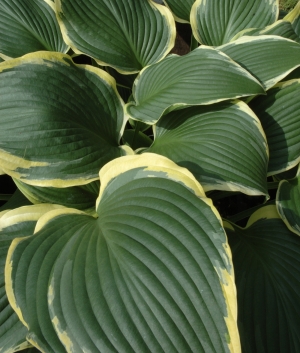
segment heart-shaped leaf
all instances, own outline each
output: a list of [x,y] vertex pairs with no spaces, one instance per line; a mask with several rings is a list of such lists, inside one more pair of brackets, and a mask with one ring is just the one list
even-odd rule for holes
[[193,352],[240,352],[238,333],[236,327],[236,300],[232,266],[224,232],[219,215],[192,174],[164,157],[153,154],[120,157],[103,167],[100,173],[101,188],[97,204],[98,219],[71,210],[50,212],[38,220],[35,234],[27,239],[15,240],[11,246],[7,262],[7,277],[11,279],[9,283],[11,301],[19,306],[32,338],[48,352],[55,350],[53,340],[54,328],[67,351],[146,353]]
[[289,231],[277,213],[275,206],[265,206],[252,215],[249,220],[246,228],[240,228],[233,224],[225,223],[225,227],[232,252],[238,296],[238,321],[243,353],[263,352],[268,353],[287,353],[300,351],[300,311],[299,307],[300,295],[298,288],[300,288],[300,237]]
[[144,67],[160,60],[167,55],[174,45],[176,32],[174,20],[170,11],[165,7],[151,1],[139,0],[128,0],[124,1],[114,0],[107,1],[103,0],[56,0],[56,11],[65,41],[69,44],[76,53],[84,53],[94,58],[101,65],[109,65],[122,72],[138,72]]
[[208,0],[196,0],[191,11],[191,24],[194,35],[198,42],[206,45],[217,46],[227,43],[239,32],[247,28],[260,28],[271,24],[276,21],[278,14],[278,0]]
[[55,14],[55,10],[53,2],[49,0],[1,0],[0,5],[0,57],[7,59],[19,57],[28,53],[44,50],[54,51],[66,53],[69,48],[64,42],[62,36]]
[[8,61],[0,64],[0,167],[8,174],[29,184],[41,186],[63,187],[86,184],[98,178],[98,170],[107,162],[126,153],[126,149],[118,146],[126,121],[123,110],[123,102],[117,92],[114,79],[103,70],[89,66],[75,65],[68,55],[58,53],[40,52],[27,55],[21,58]]
[[135,81],[133,88],[133,93],[134,101],[127,103],[126,108],[127,113],[134,119],[151,124],[155,124],[166,111],[180,107],[191,105],[206,105],[225,100],[251,95],[264,93],[264,91],[256,79],[220,51],[207,47],[203,46],[198,48],[186,55],[181,57],[174,55],[170,56],[159,63],[150,66],[142,70]]
[[193,107],[175,111],[163,116],[154,127],[155,140],[151,147],[145,150],[151,152],[161,154],[169,158],[181,166],[189,169],[200,182],[205,190],[217,190],[240,191],[250,195],[267,195],[266,174],[267,174],[268,154],[266,139],[259,120],[247,105],[239,100],[234,102],[224,102],[208,106]]

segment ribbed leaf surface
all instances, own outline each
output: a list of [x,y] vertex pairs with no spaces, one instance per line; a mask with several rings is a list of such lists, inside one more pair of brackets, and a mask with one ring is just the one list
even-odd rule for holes
[[296,6],[295,6],[293,10],[284,17],[284,20],[288,21],[291,23],[294,30],[296,34],[300,37],[300,4],[299,0]]
[[53,2],[47,0],[29,0],[25,1],[21,0],[1,0],[0,5],[0,54],[4,59],[15,58],[33,52],[44,50],[63,52],[67,52],[69,48],[63,40],[61,32],[55,15]]
[[0,64],[0,122],[1,126],[0,135],[0,166],[7,174],[37,186],[48,186],[61,187],[85,184],[90,181],[98,179],[98,170],[107,162],[123,154],[123,150],[118,145],[125,124],[123,109],[123,103],[117,93],[114,80],[106,73],[99,69],[87,66],[74,65],[69,56],[57,53],[40,52],[32,54]]
[[273,86],[278,82],[288,75],[291,71],[300,66],[300,44],[290,40],[276,36],[266,35],[268,36],[263,35],[256,37],[250,37],[246,36],[238,39],[237,40],[219,47],[218,49],[225,53],[244,68],[249,71],[252,75],[258,79],[266,90]]
[[283,37],[297,42],[300,43],[300,37],[296,34],[294,29],[292,25],[289,21],[282,20],[278,20],[273,24],[262,29],[258,28],[256,29],[252,29],[240,32],[232,39],[236,39],[244,35],[250,36],[267,35],[275,35]]
[[[86,185],[63,188],[41,187],[29,185],[24,183],[17,179],[14,179],[14,181],[17,186],[22,192],[26,197],[29,200],[34,204],[45,203],[59,204],[67,207],[74,208],[81,210],[87,210],[95,207],[95,203],[99,192],[99,181],[93,181],[94,187],[90,186],[88,190]],[[93,189],[97,190],[96,193]]]
[[53,205],[42,205],[37,206],[27,206],[3,213],[0,219],[0,352],[5,353],[18,351],[31,345],[26,340],[27,329],[21,322],[16,314],[13,310],[8,301],[5,288],[4,269],[6,259],[9,247],[13,239],[32,235],[38,218],[44,213],[56,207]]
[[186,1],[178,0],[166,0],[164,1],[170,9],[174,15],[176,20],[180,22],[190,22],[190,14],[192,6],[194,2],[194,0],[184,0]]
[[247,28],[260,28],[271,24],[276,21],[278,14],[278,0],[214,0],[196,0],[191,11],[191,24],[194,36],[201,43],[206,45],[215,46],[221,45],[228,42],[239,32]]
[[289,231],[278,215],[275,206],[270,206],[261,209],[250,219],[246,228],[242,229],[232,224],[225,223],[225,227],[232,252],[238,296],[238,310],[239,328],[241,335],[243,353],[263,352],[268,353],[288,353],[300,351],[300,310],[299,306],[300,298],[300,250],[300,237]]
[[300,202],[299,204],[300,196],[300,170],[298,166],[297,176],[291,180],[284,180],[280,182],[279,187],[277,193],[276,201],[277,209],[280,215],[290,230],[296,234],[300,235]]
[[128,0],[124,1],[114,0],[107,1],[103,0],[56,0],[56,8],[59,21],[65,40],[72,48],[76,53],[84,53],[94,58],[101,64],[112,66],[117,69],[124,72],[136,72],[140,70],[144,67],[160,60],[169,52],[174,45],[175,37],[176,33],[174,20],[170,11],[165,7],[151,1],[139,0]]
[[16,241],[12,244],[7,262],[7,276],[12,278],[12,295],[10,299],[19,305],[24,319],[28,323],[32,338],[47,352],[61,352],[54,348],[53,326],[68,352],[163,353],[173,352],[200,353],[240,352],[235,320],[236,312],[235,288],[233,282],[233,271],[224,232],[217,212],[205,196],[201,187],[189,172],[163,157],[153,154],[145,154],[141,156],[129,156],[120,158],[106,165],[100,173],[101,189],[97,204],[98,220],[85,215],[58,211],[47,214],[39,220],[35,235],[22,241]]
[[171,112],[160,119],[155,127],[155,142],[145,151],[161,154],[171,159],[179,165],[188,168],[201,183],[205,190],[215,189],[220,190],[231,190],[240,191],[250,195],[267,194],[266,181],[268,154],[265,137],[260,122],[246,104],[240,101],[232,102],[226,102],[208,106],[193,107]]
[[134,119],[151,124],[156,123],[165,111],[170,107],[174,108],[179,106],[194,105],[206,105],[221,101],[244,96],[264,93],[263,89],[255,78],[248,73],[222,53],[212,48],[203,46],[182,57],[173,55],[162,61],[143,70],[136,79],[133,88],[133,95],[135,102],[131,102],[126,105],[127,113]]
[[250,106],[259,118],[261,122],[266,135],[270,153],[270,158],[268,168],[268,174],[271,175],[287,170],[298,164],[300,160],[300,138],[299,134],[300,124],[299,116],[300,102],[299,98],[300,92],[300,79],[296,79],[280,83],[268,91],[268,95],[263,97],[258,97],[251,102]]

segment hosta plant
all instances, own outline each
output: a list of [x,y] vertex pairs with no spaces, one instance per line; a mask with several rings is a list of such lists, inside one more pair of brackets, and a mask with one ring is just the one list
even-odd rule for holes
[[[0,352],[91,353],[295,353],[300,351],[300,173],[300,1],[289,14],[280,13],[278,0],[165,0],[163,5],[151,0],[0,0],[0,179],[9,176],[18,189],[1,209],[0,216]],[[172,49],[183,34],[175,28],[182,28],[190,35],[187,54],[179,56]],[[231,213],[227,210],[235,203],[236,212]],[[249,209],[248,200],[254,200],[254,207]]]

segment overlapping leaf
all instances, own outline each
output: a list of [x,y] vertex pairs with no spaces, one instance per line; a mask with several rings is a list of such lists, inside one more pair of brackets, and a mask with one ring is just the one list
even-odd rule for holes
[[118,143],[123,131],[125,122],[123,110],[123,102],[118,95],[113,78],[102,70],[88,66],[75,65],[69,56],[58,53],[39,52],[27,55],[19,59],[14,59],[0,64],[0,167],[8,174],[29,184],[40,186],[47,186],[62,187],[86,184],[91,181],[98,179],[98,170],[107,162],[125,153]]
[[300,92],[300,79],[297,79],[279,83],[268,91],[268,95],[263,97],[256,97],[249,105],[259,118],[261,122],[266,135],[270,153],[270,157],[268,169],[268,174],[271,175],[287,170],[298,164],[300,160],[300,138],[299,134],[300,124],[299,116],[300,102],[299,98]]
[[26,197],[29,200],[34,204],[45,203],[59,204],[68,207],[86,211],[94,209],[95,204],[99,191],[99,181],[95,181],[90,184],[65,188],[39,187],[26,184],[15,178],[14,180],[17,186],[22,192]]
[[33,52],[44,50],[63,52],[65,53],[69,48],[63,40],[61,32],[55,15],[54,4],[49,0],[29,0],[25,1],[21,0],[1,0],[0,5],[0,56],[5,59],[14,58]]
[[289,231],[277,213],[275,206],[267,206],[254,213],[248,222],[247,227],[243,229],[228,223],[224,224],[232,252],[238,296],[238,319],[243,353],[263,352],[268,353],[287,353],[300,351],[300,311],[299,307],[300,297],[299,291],[300,283],[300,237]]
[[162,115],[168,108],[169,110],[189,105],[206,105],[221,101],[239,97],[264,93],[264,91],[256,79],[220,51],[204,46],[196,49],[190,53],[181,57],[173,55],[158,63],[150,66],[141,71],[134,84],[133,89],[134,102],[127,103],[126,108],[127,113],[134,119],[151,124],[156,123]]
[[265,35],[255,37],[245,36],[238,39],[237,40],[219,47],[218,49],[225,53],[244,68],[249,71],[252,75],[258,79],[266,90],[273,86],[296,68],[300,66],[300,44],[288,39],[277,36]]
[[125,1],[113,0],[108,1],[99,0],[55,0],[57,13],[62,32],[65,40],[76,53],[84,53],[94,58],[102,65],[112,66],[122,72],[137,72],[146,66],[161,60],[173,48],[176,33],[174,20],[170,11],[165,7],[151,1],[139,0],[129,0]]
[[123,353],[216,352],[240,352],[238,333],[236,327],[236,301],[232,267],[225,236],[218,214],[191,173],[165,158],[154,154],[120,157],[107,164],[100,172],[101,188],[97,204],[98,220],[71,210],[50,212],[38,221],[35,235],[23,240],[17,240],[12,244],[7,262],[6,275],[9,279],[10,300],[20,307],[20,313],[29,327],[31,340],[46,352],[62,352],[55,347],[53,326],[68,352],[108,352]]
[[291,24],[296,34],[300,37],[300,3],[298,0],[298,2],[294,9],[284,17],[284,20],[289,21]]
[[42,214],[57,207],[53,205],[42,205],[37,206],[26,206],[10,211],[2,212],[0,216],[0,352],[4,353],[9,352],[15,352],[30,346],[26,339],[27,329],[21,322],[18,317],[9,304],[6,294],[4,276],[4,267],[9,246],[15,237],[25,237],[33,234],[35,224]]
[[239,32],[247,28],[260,28],[271,24],[276,21],[278,14],[278,0],[208,0],[196,0],[191,11],[191,24],[194,36],[202,44],[213,46],[218,46],[228,42]]
[[121,140],[123,140],[125,144],[129,145],[131,148],[135,150],[139,148],[147,147],[151,146],[152,142],[153,142],[152,139],[140,131],[137,134],[136,131],[132,129],[127,129],[129,130],[125,130]]
[[246,104],[240,101],[226,102],[208,106],[193,107],[171,112],[160,119],[154,129],[155,133],[155,141],[146,151],[161,154],[171,159],[179,165],[188,168],[201,183],[205,189],[229,190],[240,191],[252,195],[267,194],[266,181],[268,158],[268,151],[265,136],[259,121]]
[[244,35],[250,36],[267,35],[275,35],[283,37],[289,39],[293,40],[299,43],[300,41],[300,37],[296,34],[294,29],[292,25],[289,21],[282,20],[278,20],[273,24],[262,29],[261,28],[251,29],[246,30],[238,33],[233,39],[234,40],[235,40]]
[[278,212],[289,229],[296,234],[300,235],[300,202],[299,204],[300,196],[300,166],[298,169],[296,177],[290,180],[282,180],[279,185],[277,193],[276,202]]
[[190,22],[190,14],[192,6],[194,2],[194,0],[184,0],[186,1],[178,0],[166,0],[164,1],[171,10],[174,15],[176,20],[180,22]]
[[31,205],[31,202],[17,189],[6,203],[0,207],[0,212],[6,210],[11,210],[22,206]]

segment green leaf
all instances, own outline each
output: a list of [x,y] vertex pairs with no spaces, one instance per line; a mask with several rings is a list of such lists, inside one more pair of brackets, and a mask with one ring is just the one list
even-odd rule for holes
[[299,134],[300,124],[299,116],[300,102],[299,98],[300,92],[300,79],[297,79],[279,83],[269,90],[267,96],[255,98],[250,104],[251,108],[259,118],[261,122],[266,135],[270,153],[270,157],[268,169],[268,175],[273,175],[292,168],[300,162],[300,138]]
[[278,182],[282,180],[287,180],[292,179],[297,175],[298,165],[297,165],[292,168],[286,171],[273,175],[272,177],[274,181],[274,182]]
[[236,300],[232,265],[226,239],[219,215],[210,200],[206,198],[202,188],[190,173],[164,157],[153,154],[120,157],[107,164],[100,172],[101,189],[97,203],[98,220],[70,209],[50,212],[39,219],[34,236],[21,240],[15,240],[11,246],[7,262],[7,277],[9,278],[10,300],[17,304],[34,340],[47,352],[58,352],[53,345],[54,336],[53,326],[68,352],[107,352],[138,353],[201,352],[205,353],[240,352],[239,340],[236,324]]
[[19,189],[26,197],[29,200],[34,204],[45,203],[59,204],[68,207],[86,211],[90,209],[95,207],[96,198],[97,198],[99,190],[99,181],[94,181],[95,188],[98,189],[96,194],[93,190],[86,190],[84,185],[65,188],[41,187],[29,185],[24,183],[17,179],[13,179]]
[[65,41],[71,46],[75,53],[84,53],[94,58],[99,64],[112,66],[121,72],[138,72],[144,67],[160,60],[167,55],[174,45],[176,32],[174,20],[170,11],[165,7],[151,1],[139,0],[126,0],[125,2],[117,0],[87,0],[83,2],[79,0],[56,0],[56,11]]
[[279,185],[276,197],[276,203],[277,209],[280,215],[290,231],[300,235],[300,206],[299,202],[300,198],[300,166],[298,169],[296,177],[291,180],[282,180]]
[[295,69],[284,78],[284,81],[287,81],[293,79],[300,79],[300,67],[299,67]]
[[51,205],[39,205],[37,206],[26,206],[10,211],[5,211],[0,213],[0,348],[0,352],[14,352],[31,346],[26,339],[27,329],[21,322],[16,314],[13,310],[8,301],[5,288],[4,271],[4,267],[9,247],[13,239],[27,236],[33,234],[34,229],[37,219],[43,214],[50,210],[57,208],[57,206]]
[[300,311],[299,307],[300,297],[299,289],[300,285],[300,237],[289,231],[278,215],[275,206],[266,206],[253,214],[249,220],[246,228],[240,228],[233,224],[224,223],[232,253],[238,296],[238,321],[243,353],[263,352],[268,353],[287,353],[300,351]]
[[271,25],[264,28],[263,29],[259,28],[247,30],[240,32],[232,39],[235,40],[244,35],[250,36],[267,35],[275,35],[279,36],[296,41],[296,42],[300,43],[300,38],[295,32],[292,25],[289,21],[281,20],[277,21]]
[[265,136],[260,123],[258,119],[245,103],[238,101],[233,102],[224,102],[208,106],[193,107],[175,111],[163,116],[154,127],[155,139],[153,144],[147,151],[164,155],[183,167],[188,168],[202,185],[206,191],[215,190],[240,191],[250,195],[267,195],[266,179],[268,159],[268,151]]
[[17,189],[7,202],[2,206],[0,208],[0,212],[6,210],[14,209],[22,206],[31,205],[31,202]]
[[21,58],[8,61],[0,64],[0,122],[1,126],[0,135],[0,167],[8,174],[29,184],[40,186],[63,187],[85,184],[97,179],[99,169],[107,162],[126,153],[126,149],[119,147],[119,141],[126,121],[123,110],[123,102],[117,92],[114,79],[101,69],[85,65],[75,65],[69,56],[58,53],[39,52],[27,55]]
[[134,150],[138,149],[139,148],[148,147],[153,143],[152,139],[140,131],[137,132],[137,134],[134,130],[130,129],[127,129],[129,130],[125,130],[122,139],[124,143],[125,144],[129,146]]
[[189,105],[206,105],[225,100],[246,96],[260,94],[265,92],[256,79],[225,55],[219,51],[205,46],[198,48],[186,55],[180,57],[173,54],[159,63],[153,65],[142,70],[135,81],[133,88],[133,92],[134,102],[127,103],[125,107],[127,112],[131,118],[150,124],[155,124],[166,111]]
[[212,46],[218,46],[227,43],[239,32],[248,28],[260,28],[271,24],[277,20],[279,8],[278,0],[208,0],[196,0],[191,11],[191,24],[194,36],[199,43]]
[[164,2],[166,3],[167,7],[169,7],[173,14],[177,22],[190,22],[190,14],[192,6],[194,2],[194,0],[184,0],[186,1],[178,0],[165,0]]
[[267,90],[276,84],[291,72],[291,71],[300,66],[300,44],[282,37],[267,35],[263,35],[255,37],[245,36],[225,45],[218,48],[236,62],[251,73],[263,86]]
[[34,347],[33,348],[25,349],[27,350],[22,350],[22,353],[40,353],[41,351]]
[[296,6],[295,6],[293,10],[284,17],[284,20],[289,21],[291,24],[296,34],[300,37],[300,3],[299,0]]
[[1,0],[0,5],[0,57],[6,59],[15,58],[33,52],[44,50],[61,52],[66,53],[69,48],[63,40],[58,23],[56,19],[54,5],[52,1],[42,0]]

